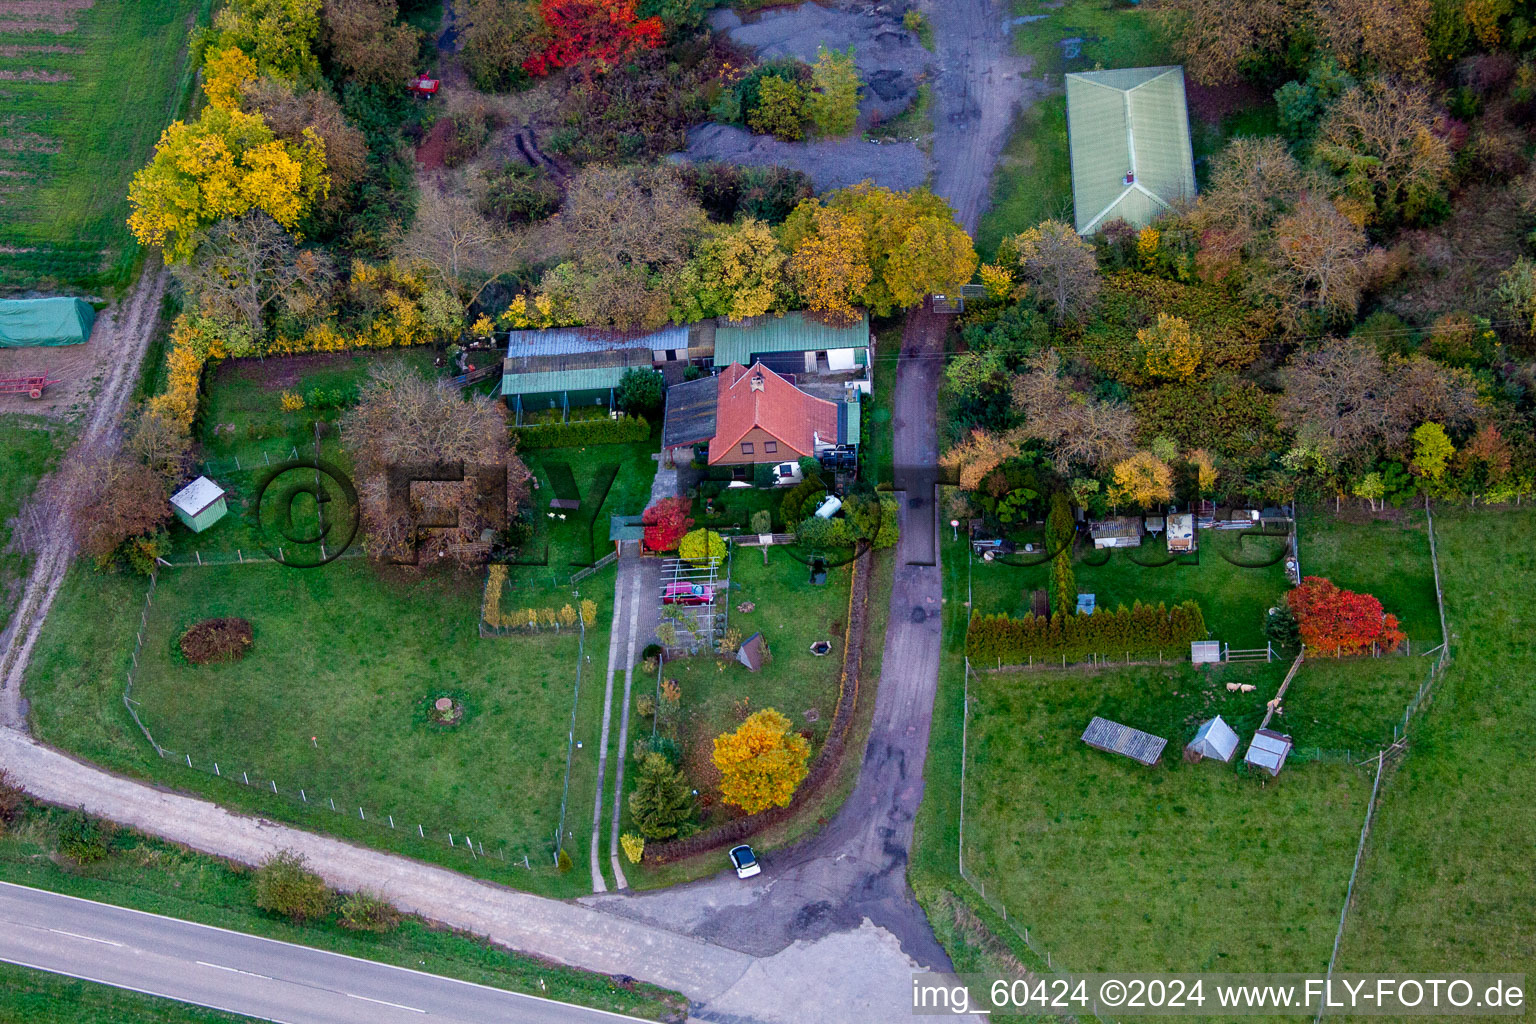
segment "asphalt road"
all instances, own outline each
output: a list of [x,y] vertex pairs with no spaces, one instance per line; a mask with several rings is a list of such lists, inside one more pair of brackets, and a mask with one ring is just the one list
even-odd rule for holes
[[417,1024],[427,1021],[533,1024],[614,1024],[635,1019],[351,957],[7,883],[0,883],[0,960],[55,973],[286,1024]]

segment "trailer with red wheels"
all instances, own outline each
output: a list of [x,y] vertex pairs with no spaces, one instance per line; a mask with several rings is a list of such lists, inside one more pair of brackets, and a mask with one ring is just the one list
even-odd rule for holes
[[432,78],[423,73],[410,81],[408,88],[414,93],[424,98],[430,98],[438,92],[441,84],[439,79]]
[[52,378],[47,373],[5,377],[0,377],[0,394],[27,394],[30,399],[40,399],[46,388],[62,382],[62,378]]

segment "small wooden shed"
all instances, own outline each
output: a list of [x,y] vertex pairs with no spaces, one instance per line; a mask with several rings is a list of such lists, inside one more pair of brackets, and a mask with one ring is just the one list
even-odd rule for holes
[[764,642],[761,632],[756,632],[743,641],[737,652],[737,661],[747,668],[750,672],[756,672],[760,670],[764,662]]
[[194,532],[200,533],[221,519],[227,512],[225,491],[213,481],[205,476],[200,476],[171,496],[170,501],[179,520]]

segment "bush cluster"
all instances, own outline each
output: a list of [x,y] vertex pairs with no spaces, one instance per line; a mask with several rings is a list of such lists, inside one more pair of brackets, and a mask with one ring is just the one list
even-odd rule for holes
[[1207,633],[1201,609],[1194,601],[1186,601],[1170,609],[1161,601],[1155,606],[1136,602],[1132,608],[1101,609],[1093,614],[1054,615],[1047,619],[1029,614],[1020,619],[1003,614],[973,615],[967,634],[967,655],[981,665],[1018,664],[1034,657],[1081,660],[1096,654],[1111,656],[1136,655],[1178,650],[1193,641],[1206,639]]
[[242,659],[249,651],[253,643],[253,632],[251,624],[242,618],[228,617],[200,621],[189,628],[180,636],[179,647],[187,661],[198,665]]
[[556,424],[538,424],[512,428],[512,436],[519,450],[558,447],[572,447],[596,444],[626,443],[646,440],[650,434],[650,423],[642,416],[622,416],[616,419],[595,419]]

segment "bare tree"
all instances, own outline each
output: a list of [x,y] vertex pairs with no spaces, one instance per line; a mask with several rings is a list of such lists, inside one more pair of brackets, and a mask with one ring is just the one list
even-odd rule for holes
[[1387,377],[1381,358],[1373,346],[1348,339],[1333,339],[1293,357],[1282,372],[1285,391],[1278,405],[1283,418],[1304,443],[1316,444],[1332,451],[1345,463],[1362,463],[1376,448],[1384,436]]
[[1272,261],[1280,287],[1274,291],[1283,309],[1291,310],[1291,319],[1304,310],[1316,310],[1335,319],[1352,319],[1357,310],[1365,282],[1368,245],[1364,230],[1344,216],[1332,202],[1311,194],[1302,197],[1290,214],[1280,219],[1276,226]]
[[1082,239],[1071,225],[1059,221],[1049,220],[1014,237],[1011,242],[1017,254],[1017,263],[1024,281],[1050,303],[1056,323],[1078,319],[1094,307],[1101,285],[1097,262],[1092,247]]
[[513,245],[507,235],[482,214],[475,199],[459,189],[441,189],[429,186],[422,188],[415,221],[410,231],[397,238],[394,247],[396,257],[406,264],[426,270],[445,287],[473,301],[498,277],[512,269],[515,262]]
[[1134,450],[1135,418],[1131,411],[1121,404],[1102,401],[1075,391],[1060,377],[1060,358],[1054,350],[1048,350],[1032,358],[1027,371],[1015,377],[1013,387],[1013,404],[1023,415],[1023,424],[1019,429],[1020,437],[1044,441],[1050,448],[1056,468],[1063,473],[1075,465],[1099,470],[1126,457]]
[[128,432],[127,449],[140,461],[149,467],[173,487],[183,480],[190,460],[191,442],[186,430],[161,413],[142,408],[134,417]]
[[488,395],[467,399],[443,380],[430,381],[400,363],[375,368],[361,389],[359,402],[342,421],[342,439],[358,471],[358,491],[363,521],[376,554],[396,559],[407,554],[418,539],[418,526],[428,506],[458,512],[458,526],[437,535],[447,552],[462,562],[483,561],[488,549],[479,536],[488,523],[478,519],[473,480],[431,485],[413,493],[409,508],[391,507],[388,474],[393,469],[460,463],[468,467],[506,467],[506,511],[511,515],[526,501],[528,470],[513,452],[503,410]]
[[563,284],[583,321],[593,324],[657,327],[666,320],[676,282],[708,220],[701,207],[688,193],[671,167],[628,167],[588,166],[573,181],[559,217],[560,231],[572,256],[573,273],[548,281],[558,292]]
[[320,252],[299,249],[284,229],[265,212],[258,211],[239,217],[220,220],[203,235],[190,262],[172,267],[177,279],[207,314],[242,320],[259,334],[264,330],[264,315],[278,302],[298,317],[307,317],[326,306],[335,275],[328,258]]

